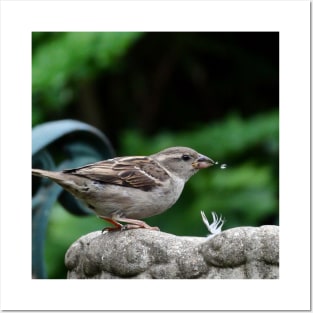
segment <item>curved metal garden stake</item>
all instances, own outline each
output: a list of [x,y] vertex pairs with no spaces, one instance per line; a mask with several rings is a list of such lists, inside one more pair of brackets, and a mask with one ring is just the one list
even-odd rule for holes
[[[68,168],[78,167],[86,164],[113,157],[114,152],[110,143],[104,134],[97,129],[87,124],[73,120],[59,120],[61,121],[48,122],[34,127],[32,133],[32,167],[56,171]],[[76,215],[85,215],[89,214],[88,209],[83,206],[81,202],[77,201],[59,186],[48,179],[43,178],[33,177],[32,180],[32,272],[33,278],[46,278],[46,272],[44,262],[44,245],[47,225],[50,212],[52,205],[58,200],[66,210]]]

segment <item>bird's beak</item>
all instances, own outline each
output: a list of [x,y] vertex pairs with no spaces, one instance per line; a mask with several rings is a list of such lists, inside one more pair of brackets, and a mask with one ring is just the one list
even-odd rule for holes
[[215,162],[211,159],[206,156],[199,154],[198,159],[194,162],[193,162],[192,166],[197,169],[207,168],[208,167],[212,166],[216,164],[216,162]]

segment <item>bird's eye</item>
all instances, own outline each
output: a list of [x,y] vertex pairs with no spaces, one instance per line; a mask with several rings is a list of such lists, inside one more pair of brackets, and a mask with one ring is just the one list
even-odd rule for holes
[[184,154],[183,156],[182,154],[182,159],[183,161],[187,161],[190,160],[190,156],[186,154]]

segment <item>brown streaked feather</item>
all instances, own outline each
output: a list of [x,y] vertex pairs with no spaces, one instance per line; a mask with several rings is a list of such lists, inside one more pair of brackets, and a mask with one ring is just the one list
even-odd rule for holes
[[159,166],[159,164],[149,157],[121,157],[113,159],[102,161],[87,165],[79,168],[62,171],[65,173],[80,176],[106,184],[107,183],[141,189],[141,190],[148,191],[160,185],[162,181],[163,181],[169,177],[168,173],[164,169]]

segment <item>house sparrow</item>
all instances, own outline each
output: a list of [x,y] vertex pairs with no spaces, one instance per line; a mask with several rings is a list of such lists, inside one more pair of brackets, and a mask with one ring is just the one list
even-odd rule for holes
[[[187,147],[172,147],[149,156],[138,156],[118,157],[98,162],[77,168],[55,172],[38,169],[32,169],[32,175],[47,177],[54,181],[76,197],[81,200],[101,218],[115,226],[106,228],[103,230],[111,230],[141,228],[159,230],[159,227],[152,227],[139,219],[145,218],[159,214],[170,208],[178,199],[183,189],[184,185],[199,169],[206,168],[215,164],[213,160]],[[118,222],[129,223],[124,226]]]

